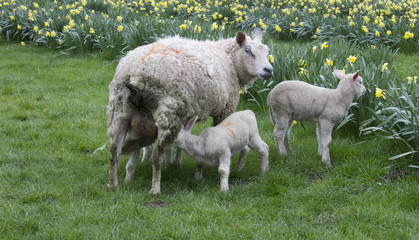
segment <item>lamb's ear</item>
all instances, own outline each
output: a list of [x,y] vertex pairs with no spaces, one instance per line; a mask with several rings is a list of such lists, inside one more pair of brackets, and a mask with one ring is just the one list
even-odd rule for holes
[[252,38],[254,41],[258,41],[261,42],[262,40],[262,35],[263,35],[261,30],[257,27],[255,27],[253,31]]
[[236,41],[239,45],[241,48],[243,45],[246,41],[246,35],[242,32],[238,32],[236,36]]
[[198,116],[194,116],[196,117],[191,118],[188,122],[184,129],[186,130],[184,131],[191,131],[191,130],[198,118]]
[[354,81],[358,78],[359,74],[359,70],[357,72],[356,70],[356,74],[355,72],[353,78]]
[[334,70],[335,75],[340,79],[342,79],[345,75],[341,70],[335,69],[337,70]]

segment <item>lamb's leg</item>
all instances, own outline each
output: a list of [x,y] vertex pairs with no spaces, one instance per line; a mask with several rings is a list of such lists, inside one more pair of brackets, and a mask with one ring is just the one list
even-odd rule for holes
[[321,128],[320,124],[317,124],[317,129],[316,129],[318,144],[318,155],[321,156],[323,155],[323,149],[322,140],[320,134],[321,130],[320,126]]
[[117,172],[117,168],[121,155],[123,142],[125,138],[130,120],[120,120],[116,128],[115,134],[112,136],[110,149],[111,153],[110,160],[111,164],[110,169],[110,178],[108,186],[108,188],[114,188],[118,186]]
[[194,178],[197,180],[201,180],[202,179],[202,175],[203,167],[204,165],[200,163],[197,163],[195,174]]
[[143,162],[148,162],[150,159],[152,155],[153,150],[153,146],[151,143],[151,145],[144,147],[143,150],[142,162],[145,163]]
[[179,167],[183,166],[182,165],[182,150],[179,148],[177,148],[176,151],[175,159],[174,161],[174,165],[178,166]]
[[155,150],[153,153],[153,169],[152,184],[151,189],[149,192],[149,194],[158,194],[160,193],[160,189],[161,171],[164,154],[164,147],[161,146],[160,147],[158,143]]
[[173,164],[172,163],[172,147],[166,147],[164,151],[165,157],[165,168],[169,165]]
[[285,117],[282,116],[276,119],[276,125],[275,125],[273,133],[280,155],[284,156],[288,154],[287,153],[284,143],[285,137],[287,135],[289,119]]
[[329,151],[332,139],[331,135],[333,128],[333,124],[328,121],[322,120],[319,121],[320,131],[320,137],[322,145],[322,160],[327,166],[331,166]]
[[231,155],[228,153],[224,153],[219,159],[219,166],[218,171],[220,175],[220,181],[221,191],[224,191],[222,192],[228,191],[229,187],[228,185],[228,181],[230,169],[231,159]]
[[290,151],[292,150],[289,142],[289,135],[294,121],[295,120],[291,119],[288,124],[288,126],[285,137],[284,138],[284,144],[285,148],[290,150]]
[[141,148],[139,148],[132,152],[131,151],[130,157],[127,163],[125,169],[126,167],[126,174],[124,182],[126,183],[132,181],[132,177],[135,170],[136,163],[137,163]]
[[245,162],[247,158],[248,153],[250,150],[250,149],[247,145],[240,153],[240,155],[236,166],[236,170],[239,171],[240,171],[244,168]]
[[249,143],[250,148],[259,153],[261,160],[261,168],[262,172],[264,172],[268,169],[269,161],[269,148],[267,144],[263,141],[259,135],[252,137],[250,144]]

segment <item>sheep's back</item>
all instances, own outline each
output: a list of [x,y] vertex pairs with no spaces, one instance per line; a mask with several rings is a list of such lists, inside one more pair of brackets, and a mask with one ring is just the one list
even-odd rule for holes
[[186,110],[185,119],[192,116],[197,115],[202,119],[206,119],[208,116],[220,111],[224,108],[232,95],[238,95],[239,88],[233,65],[230,58],[224,50],[218,48],[213,42],[205,42],[186,39],[175,38],[162,39],[157,43],[138,48],[129,53],[124,61],[129,67],[129,82],[141,89],[152,89],[156,94],[157,99],[169,96],[186,104]]

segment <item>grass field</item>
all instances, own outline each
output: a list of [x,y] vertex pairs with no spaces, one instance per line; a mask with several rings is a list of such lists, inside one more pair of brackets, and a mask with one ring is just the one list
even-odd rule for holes
[[[219,191],[219,177],[216,168],[205,167],[203,180],[198,182],[193,179],[195,164],[185,155],[182,169],[169,166],[162,172],[162,195],[148,196],[151,183],[152,163],[138,164],[133,183],[123,184],[125,156],[119,166],[119,190],[107,191],[109,164],[109,145],[102,151],[92,152],[107,143],[105,111],[108,99],[108,85],[114,74],[117,61],[104,61],[100,58],[64,56],[28,44],[23,47],[17,44],[0,42],[0,239],[290,239],[419,239],[419,177],[416,169],[407,167],[411,162],[402,158],[389,162],[388,157],[398,153],[399,142],[381,140],[372,136],[360,136],[345,133],[344,128],[334,132],[331,150],[332,168],[325,167],[316,153],[315,125],[309,123],[299,124],[293,127],[291,142],[294,152],[284,159],[278,156],[272,135],[272,127],[268,114],[259,111],[255,103],[242,101],[238,109],[252,109],[256,112],[261,136],[270,146],[270,170],[264,176],[260,173],[258,156],[252,151],[242,172],[231,171],[230,191],[224,194]],[[404,65],[395,69],[403,78],[413,70]],[[398,55],[397,60],[418,61],[417,56]],[[196,134],[210,123],[201,123],[193,130]],[[233,168],[237,159],[235,155]]]

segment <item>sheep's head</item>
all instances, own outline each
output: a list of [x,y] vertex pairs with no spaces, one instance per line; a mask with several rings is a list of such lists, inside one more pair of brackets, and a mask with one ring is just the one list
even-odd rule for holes
[[363,84],[363,79],[360,75],[359,77],[359,71],[357,71],[354,73],[349,74],[345,74],[340,70],[335,70],[334,72],[339,79],[341,79],[341,83],[345,77],[349,83],[350,83],[352,91],[356,97],[359,97],[365,94],[366,90],[365,86]]
[[239,46],[239,48],[236,52],[234,58],[234,63],[240,79],[244,85],[250,84],[255,78],[259,77],[265,80],[269,79],[273,74],[273,68],[270,63],[268,59],[269,55],[269,49],[266,45],[262,43],[262,32],[259,28],[255,28],[253,32],[252,38],[248,37],[242,32],[238,32],[236,36],[236,42]]

